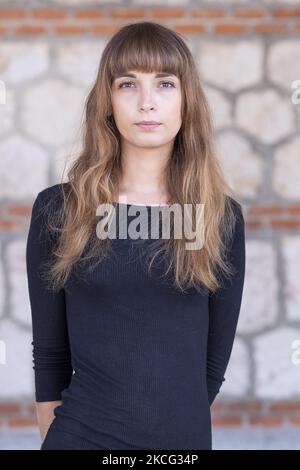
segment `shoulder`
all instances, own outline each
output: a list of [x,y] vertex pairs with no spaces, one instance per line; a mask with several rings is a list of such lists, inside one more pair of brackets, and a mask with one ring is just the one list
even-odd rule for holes
[[50,200],[55,200],[63,196],[63,192],[68,190],[70,186],[70,182],[66,182],[64,183],[59,183],[45,188],[38,193],[36,199],[37,199],[42,203],[46,203]]
[[227,194],[227,198],[228,205],[227,209],[230,213],[228,219],[229,223],[231,227],[231,230],[229,230],[229,250],[244,250],[245,240],[245,222],[242,204],[232,197]]
[[228,203],[232,208],[235,214],[238,215],[243,213],[242,205],[237,200],[232,197],[228,195],[227,194],[227,199]]
[[64,192],[67,192],[70,186],[70,183],[60,183],[47,187],[41,190],[37,195],[33,203],[32,209],[31,220],[31,224],[32,228],[38,228],[42,227],[46,232],[49,228],[49,223],[54,222],[59,224],[61,219],[60,216],[60,209],[62,208],[63,200],[63,196]]
[[239,202],[231,196],[227,195],[227,198],[228,206],[230,206],[231,211],[235,220],[235,228],[238,229],[242,226],[244,227],[244,217],[243,208],[240,202]]
[[34,201],[33,206],[33,213],[37,212],[39,216],[42,213],[47,212],[45,213],[56,211],[61,205],[63,201],[63,195],[68,192],[71,183],[67,182],[65,183],[59,183],[45,188],[38,193]]

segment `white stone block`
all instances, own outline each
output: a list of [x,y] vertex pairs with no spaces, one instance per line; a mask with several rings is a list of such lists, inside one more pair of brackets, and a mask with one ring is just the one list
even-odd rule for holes
[[195,59],[199,62],[200,73],[201,77],[208,82],[230,91],[235,92],[249,86],[254,85],[262,79],[263,67],[263,48],[261,42],[253,41],[240,40],[233,43],[226,44],[213,41],[201,41],[199,48],[199,52]]
[[49,55],[48,44],[44,42],[22,42],[16,41],[10,42],[2,41],[0,44],[0,63],[1,79],[10,84],[18,85],[38,77],[45,73],[49,67]]
[[246,346],[243,340],[237,337],[236,337],[234,341],[232,352],[227,369],[225,373],[225,380],[220,391],[222,396],[227,395],[235,397],[240,397],[244,396],[247,392],[249,386],[250,374],[250,360],[248,351]]
[[4,94],[5,102],[0,104],[0,136],[2,136],[9,132],[14,128],[16,116],[15,114],[16,110],[16,103],[15,94],[13,90],[5,86]]
[[259,332],[265,328],[275,325],[278,315],[278,282],[276,266],[277,257],[274,247],[270,241],[260,240],[248,240],[246,247],[246,270],[243,295],[239,321],[237,331],[240,333],[254,333]]
[[294,131],[294,119],[291,101],[281,96],[275,91],[270,89],[259,92],[245,92],[238,98],[236,108],[236,123],[248,132],[266,144],[274,144]]
[[76,41],[68,40],[62,43],[58,43],[55,47],[55,62],[57,65],[58,72],[75,84],[86,86],[90,86],[96,79],[99,64],[105,43],[104,40],[90,41],[85,40],[80,42]]
[[250,144],[242,137],[236,133],[231,131],[220,134],[216,141],[216,147],[218,154],[226,179],[232,188],[244,197],[255,197],[258,193],[263,182],[263,161],[251,148]]
[[300,235],[295,235],[293,236],[284,236],[281,241],[282,249],[282,255],[285,262],[284,266],[285,278],[285,286],[284,290],[285,294],[285,300],[288,320],[298,321],[300,326]]
[[298,200],[300,197],[300,137],[297,137],[278,147],[274,155],[273,187],[276,193],[283,197]]
[[83,115],[84,103],[86,96],[85,91],[79,87],[69,85],[60,80],[54,79],[49,79],[42,82],[37,85],[33,85],[24,92],[23,101],[20,118],[24,129],[27,133],[42,143],[54,146],[58,146],[72,141],[80,131],[80,126]]
[[7,248],[8,274],[10,289],[10,297],[11,313],[12,317],[25,326],[31,326],[31,319],[29,297],[27,284],[26,263],[26,240],[21,240],[17,239],[10,242]]
[[30,331],[25,330],[12,323],[11,321],[6,319],[0,323],[0,339],[4,341],[6,352],[6,364],[0,364],[0,381],[1,385],[0,390],[0,400],[8,400],[19,399],[21,395],[28,396],[33,394],[34,378],[32,366],[32,356],[31,335]]
[[254,355],[256,379],[255,382],[256,394],[258,398],[283,399],[300,399],[300,364],[293,363],[292,357],[294,350],[292,347],[294,341],[300,339],[300,329],[285,327],[281,327],[254,338]]
[[300,41],[289,39],[276,42],[276,43],[270,46],[267,63],[268,79],[286,90],[291,90],[291,85],[293,81],[300,78],[300,63],[299,59],[300,55]]
[[15,134],[5,139],[0,142],[0,197],[17,198],[21,199],[26,198],[35,197],[37,193],[47,185],[48,158],[46,153],[41,147],[17,134]]
[[225,126],[229,126],[232,124],[231,111],[231,104],[224,94],[210,87],[205,87],[204,91],[210,106],[213,123],[214,128],[217,129],[221,128]]

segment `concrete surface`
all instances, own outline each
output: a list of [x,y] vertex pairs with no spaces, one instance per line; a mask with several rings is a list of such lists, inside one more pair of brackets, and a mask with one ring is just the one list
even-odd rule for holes
[[[226,429],[218,428],[213,431],[213,450],[227,450],[231,449],[236,450],[271,450],[275,449],[292,450],[300,450],[300,428],[283,427],[281,428],[242,428]],[[29,429],[25,430],[18,430],[14,431],[6,430],[0,432],[0,450],[39,450],[40,444],[40,438],[37,429]]]

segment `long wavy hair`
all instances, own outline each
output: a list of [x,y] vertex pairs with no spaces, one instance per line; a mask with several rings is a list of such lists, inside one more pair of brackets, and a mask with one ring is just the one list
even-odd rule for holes
[[[186,250],[185,239],[167,239],[155,253],[148,268],[159,253],[167,253],[169,264],[166,273],[172,270],[174,285],[182,291],[186,288],[207,289],[214,293],[221,285],[221,278],[232,274],[233,270],[226,256],[227,247],[233,234],[236,217],[232,202],[237,197],[224,178],[214,147],[211,114],[192,55],[181,35],[160,24],[152,22],[139,22],[124,26],[111,37],[102,54],[96,79],[87,96],[83,120],[82,151],[69,169],[67,181],[59,183],[63,197],[56,211],[49,211],[49,228],[57,233],[53,264],[46,271],[46,277],[54,291],[64,287],[74,267],[88,260],[101,262],[111,247],[109,237],[106,241],[90,235],[95,234],[97,206],[102,203],[115,204],[118,199],[121,170],[121,138],[114,120],[111,99],[111,86],[116,75],[132,69],[146,73],[167,71],[179,76],[182,93],[182,125],[175,138],[172,154],[165,169],[164,179],[169,197],[168,203],[189,204],[194,208],[196,204],[204,204],[204,244],[200,250]],[[91,269],[93,264],[87,263]]]

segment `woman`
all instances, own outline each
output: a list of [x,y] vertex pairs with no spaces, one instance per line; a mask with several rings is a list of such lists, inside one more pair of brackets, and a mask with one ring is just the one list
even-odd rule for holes
[[[209,109],[191,53],[180,35],[157,23],[143,22],[126,25],[111,38],[103,51],[97,78],[87,98],[82,152],[68,173],[68,181],[43,189],[34,201],[26,253],[29,292],[31,304],[37,416],[43,442],[40,449],[212,449],[210,407],[220,389],[231,353],[241,304],[245,266],[245,235],[242,209],[224,180],[213,146],[213,133]],[[203,224],[196,219],[196,233],[205,235],[201,249],[186,249],[187,236],[174,237],[179,221],[173,222],[169,237],[162,237],[160,209],[170,209],[172,205],[205,207]],[[154,227],[159,227],[159,238],[116,237],[100,236],[97,207],[104,204],[123,214],[116,224],[134,222],[138,213],[145,213]],[[112,212],[108,209],[106,227],[112,227]],[[141,121],[157,121],[157,125],[147,126]]]

